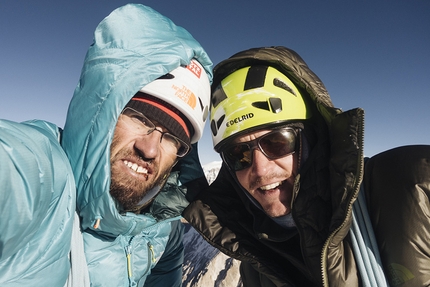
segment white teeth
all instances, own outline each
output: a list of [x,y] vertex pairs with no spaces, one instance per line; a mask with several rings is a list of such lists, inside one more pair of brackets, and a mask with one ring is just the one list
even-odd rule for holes
[[270,184],[265,186],[261,186],[260,189],[264,191],[276,188],[277,186],[281,185],[281,182],[277,182],[277,183]]
[[148,170],[147,169],[142,167],[143,166],[140,166],[135,163],[130,162],[125,160],[124,163],[127,166],[133,170],[138,173],[147,174],[148,172]]
[[147,169],[146,169],[142,167],[140,165],[136,171],[138,173],[147,173],[148,172]]

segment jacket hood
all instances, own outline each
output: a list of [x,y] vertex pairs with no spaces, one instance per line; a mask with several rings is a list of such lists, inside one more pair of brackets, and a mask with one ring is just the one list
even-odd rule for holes
[[79,81],[70,104],[63,135],[62,145],[71,163],[77,187],[77,207],[82,219],[82,229],[91,228],[97,219],[101,220],[98,232],[116,235],[123,234],[133,235],[143,228],[144,221],[135,216],[123,216],[119,214],[109,193],[110,185],[110,147],[116,124],[119,115],[132,96],[148,83],[180,66],[189,64],[192,58],[197,59],[205,69],[210,81],[212,77],[211,68],[212,62],[199,43],[184,29],[176,25],[170,20],[149,7],[137,4],[129,4],[115,10],[97,25],[94,35],[94,42],[88,49]]

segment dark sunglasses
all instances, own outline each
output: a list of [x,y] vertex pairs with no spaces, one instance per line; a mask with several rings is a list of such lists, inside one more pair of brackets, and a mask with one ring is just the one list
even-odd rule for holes
[[295,129],[288,127],[284,127],[272,131],[262,136],[251,141],[234,144],[221,151],[221,155],[223,159],[232,170],[237,171],[245,169],[251,166],[253,162],[252,154],[254,149],[259,149],[268,159],[273,160],[295,153],[296,149],[296,140],[300,130]]

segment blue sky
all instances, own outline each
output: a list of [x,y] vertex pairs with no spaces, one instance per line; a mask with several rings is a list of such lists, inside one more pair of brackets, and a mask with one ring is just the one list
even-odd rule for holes
[[[430,144],[430,20],[430,0],[402,0],[297,1],[283,0],[249,1],[219,0],[215,1],[199,0],[168,1],[152,0],[134,2],[148,5],[173,20],[176,24],[185,28],[202,44],[215,64],[239,51],[254,47],[280,45],[288,47],[299,53],[315,73],[321,78],[328,90],[335,106],[346,110],[357,107],[365,109],[365,155],[370,156],[399,145],[418,144]],[[92,40],[93,31],[99,22],[113,10],[130,1],[96,0],[55,1],[1,0],[0,8],[0,117],[17,121],[32,119],[45,119],[63,127],[69,102],[78,81],[85,53]],[[213,150],[209,129],[207,128],[199,147],[202,164],[220,159]]]

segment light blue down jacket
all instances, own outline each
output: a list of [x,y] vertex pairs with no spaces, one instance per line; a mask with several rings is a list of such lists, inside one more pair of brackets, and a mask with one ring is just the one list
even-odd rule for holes
[[[92,286],[141,286],[161,258],[168,242],[179,246],[182,240],[169,237],[173,228],[180,230],[177,223],[182,210],[187,204],[185,197],[186,187],[178,186],[182,178],[180,172],[172,173],[165,187],[151,207],[150,213],[141,216],[131,213],[119,214],[109,193],[110,181],[110,147],[116,123],[120,112],[134,94],[148,83],[181,65],[187,65],[193,57],[202,64],[211,80],[211,61],[199,43],[186,31],[152,9],[142,5],[130,4],[115,10],[97,26],[94,36],[94,41],[87,53],[79,82],[70,104],[60,146],[60,129],[53,125],[42,121],[19,123],[0,121],[0,180],[1,184],[0,205],[0,286],[64,286],[70,267],[68,256],[70,248],[71,228],[76,207],[81,218],[85,251]],[[166,258],[159,272],[177,272],[180,265],[175,258]],[[180,283],[173,277],[161,276],[148,279],[160,286],[173,286]],[[96,220],[100,220],[99,228],[93,228]],[[175,257],[180,256],[168,246]],[[199,177],[203,173],[197,172],[193,177]]]

